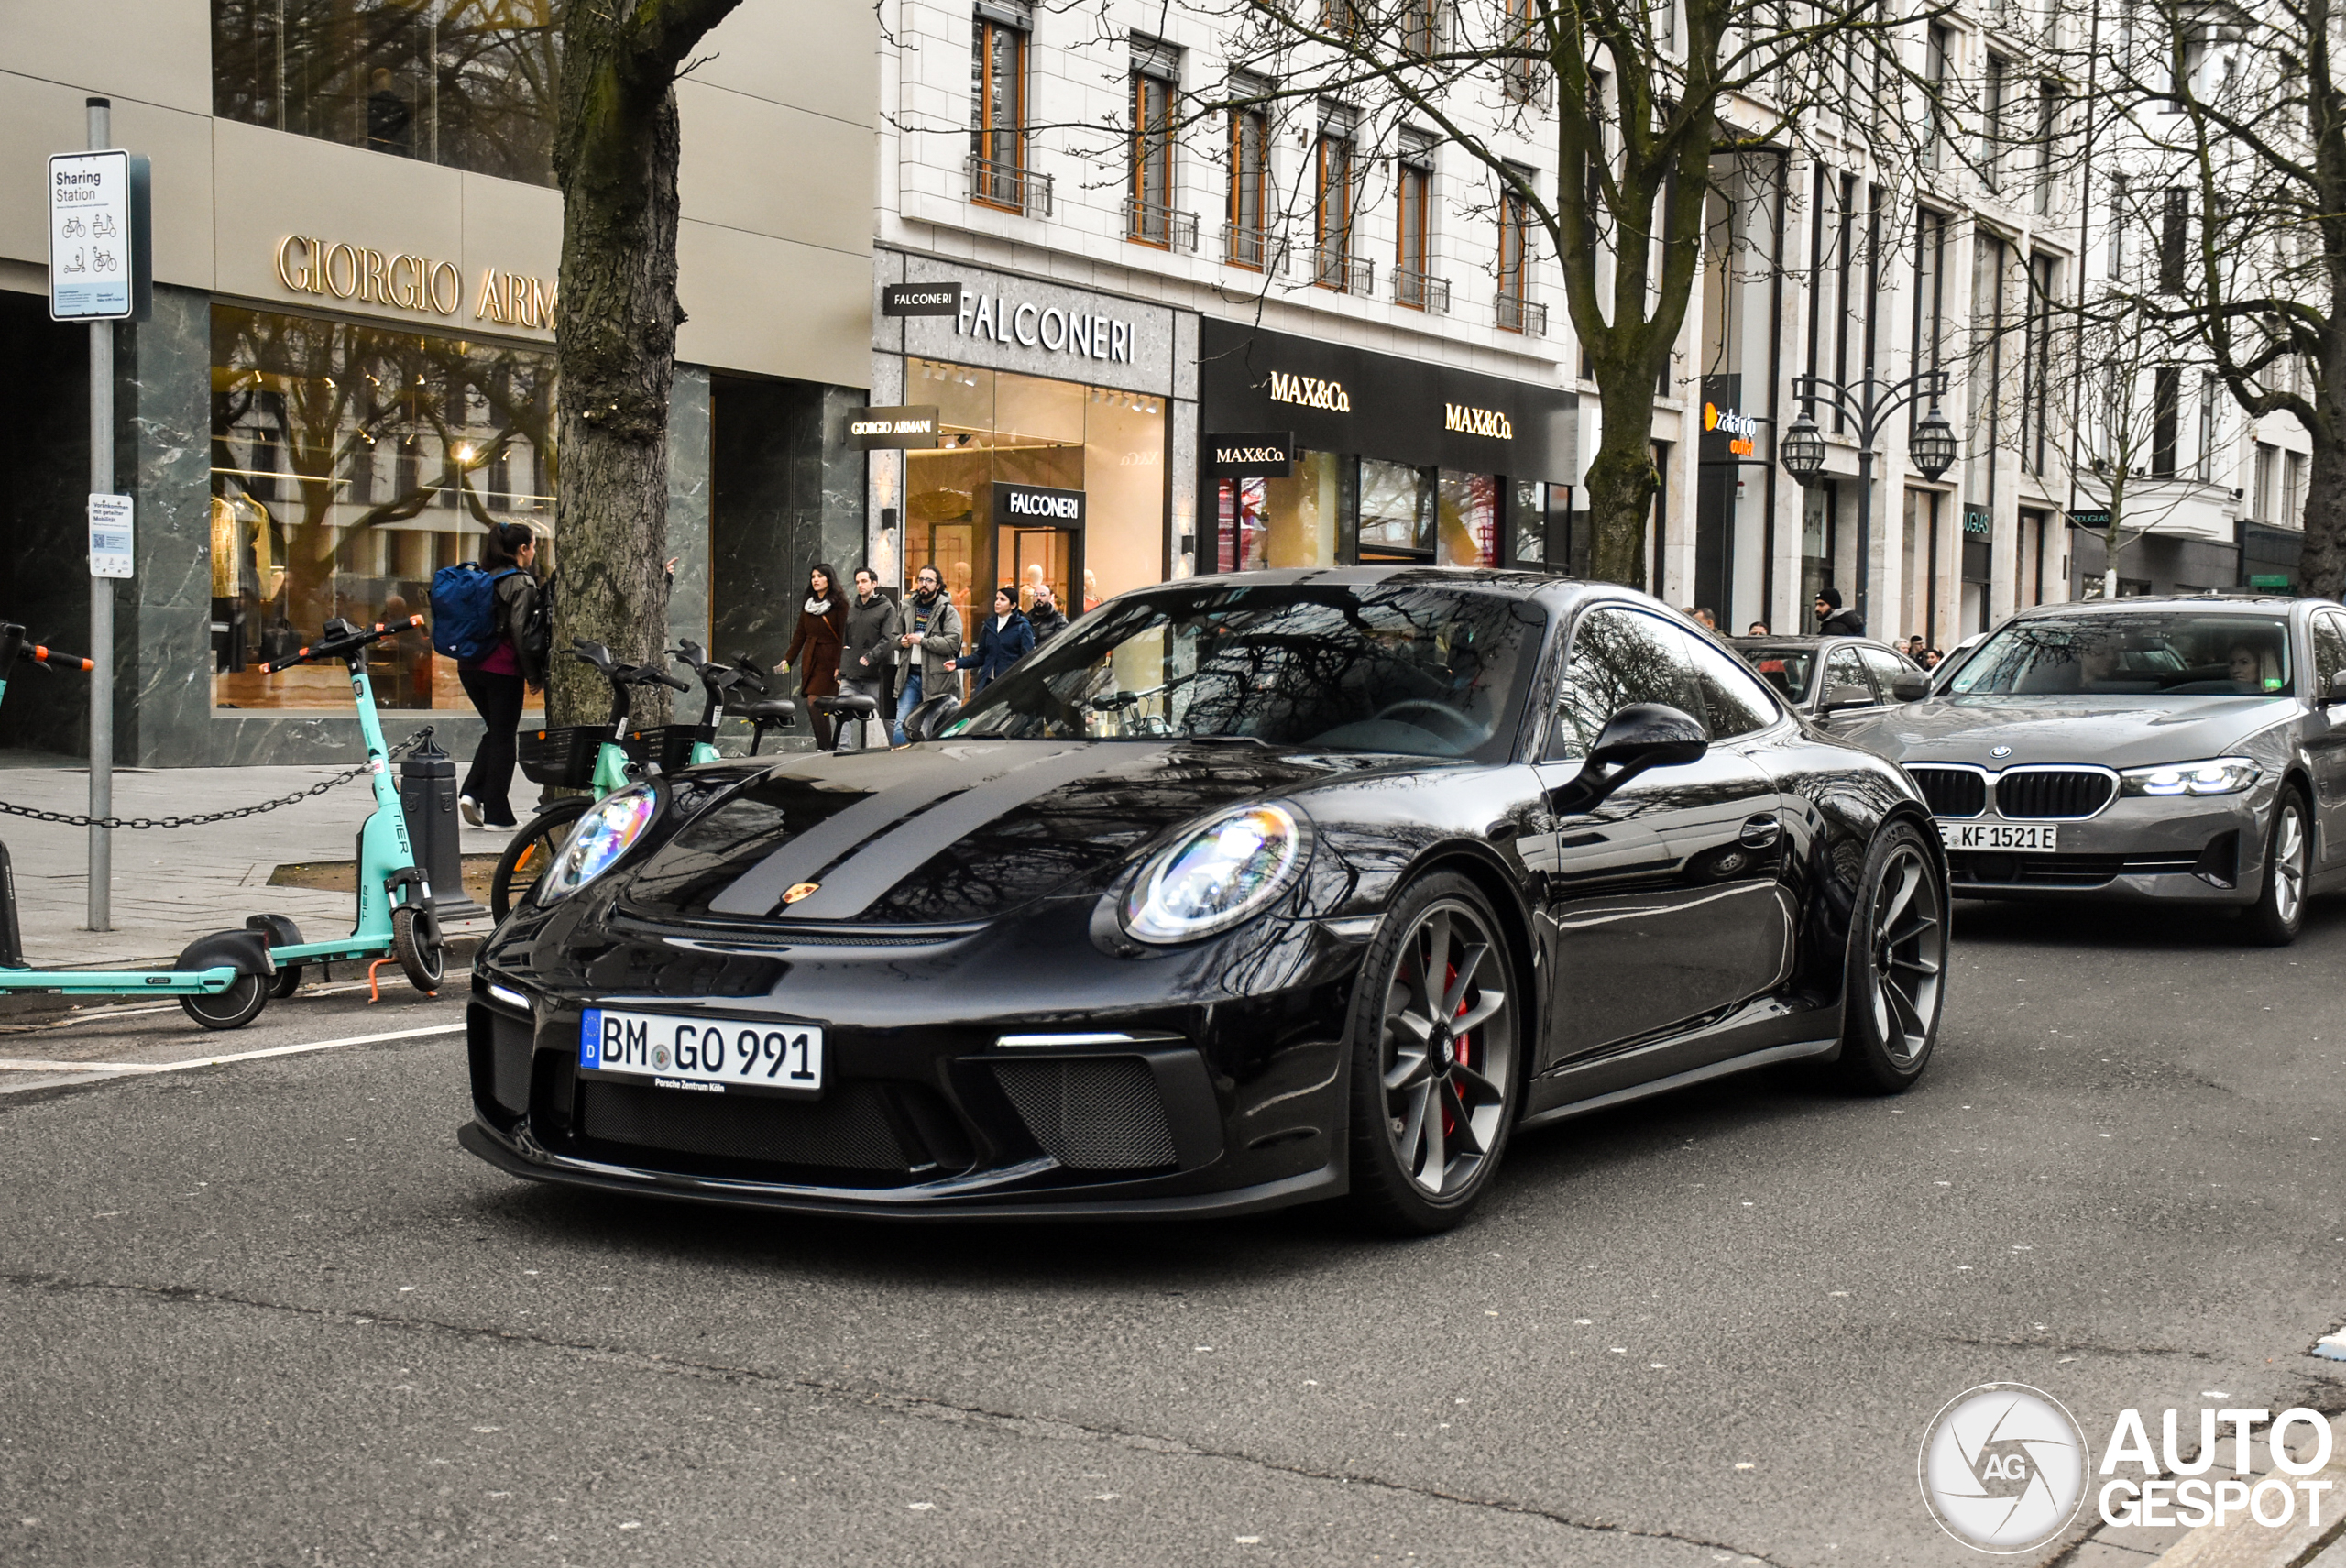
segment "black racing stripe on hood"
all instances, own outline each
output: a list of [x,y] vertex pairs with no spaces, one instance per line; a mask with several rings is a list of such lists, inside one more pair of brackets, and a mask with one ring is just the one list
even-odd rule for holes
[[[1016,808],[1101,771],[1102,760],[1094,743],[1080,742],[1033,759],[988,779],[885,831],[828,873],[820,889],[790,908],[792,917],[812,920],[850,920],[862,916],[902,880],[965,837]],[[1138,772],[1160,766],[1170,748],[1122,751],[1117,761],[1123,771]]]
[[985,778],[987,773],[971,768],[967,760],[933,752],[890,755],[892,783],[792,837],[748,870],[708,904],[711,915],[760,917],[773,911],[790,886],[813,879],[828,865],[890,825]]

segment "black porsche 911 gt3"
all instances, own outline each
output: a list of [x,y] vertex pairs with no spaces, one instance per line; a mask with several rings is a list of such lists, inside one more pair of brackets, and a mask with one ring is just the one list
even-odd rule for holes
[[1809,729],[1725,647],[1634,591],[1525,574],[1366,568],[1193,578],[1113,598],[990,685],[942,733],[899,751],[716,763],[650,779],[601,801],[478,958],[468,1033],[475,1113],[464,1146],[514,1175],[583,1187],[808,1212],[1008,1217],[1230,1214],[1346,1194],[1385,1226],[1422,1233],[1457,1223],[1487,1189],[1511,1135],[1527,1127],[1760,1065],[1810,1058],[1873,1092],[1913,1084],[1933,1052],[1947,941],[1946,862],[1926,806],[1895,767]]

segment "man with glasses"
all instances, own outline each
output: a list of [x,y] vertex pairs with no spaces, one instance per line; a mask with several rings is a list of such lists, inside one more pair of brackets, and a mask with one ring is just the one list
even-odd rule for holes
[[897,639],[906,652],[904,685],[898,700],[893,733],[895,745],[908,744],[904,721],[927,693],[937,694],[958,691],[958,679],[952,665],[962,648],[962,629],[957,609],[942,589],[942,577],[934,565],[924,565],[916,575],[915,587],[902,609],[904,630]]

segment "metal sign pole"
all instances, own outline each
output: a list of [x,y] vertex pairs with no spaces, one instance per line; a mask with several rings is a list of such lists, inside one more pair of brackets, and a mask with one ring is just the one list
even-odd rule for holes
[[[90,729],[89,815],[95,819],[112,816],[115,579],[93,575],[90,583]],[[90,439],[90,492],[94,495],[111,495],[115,489],[114,322],[101,319],[89,323]],[[108,829],[93,823],[88,831],[87,926],[93,932],[110,931],[111,842]],[[87,102],[87,138],[92,150],[110,146],[110,102],[93,97]]]

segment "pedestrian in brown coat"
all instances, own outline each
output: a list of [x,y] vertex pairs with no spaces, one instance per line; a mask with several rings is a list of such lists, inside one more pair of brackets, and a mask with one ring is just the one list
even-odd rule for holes
[[808,597],[803,606],[790,648],[775,669],[785,673],[797,666],[817,747],[827,751],[833,742],[830,716],[811,710],[814,697],[836,696],[839,689],[839,671],[847,614],[846,597],[839,587],[835,569],[827,564],[817,564],[810,572]]

